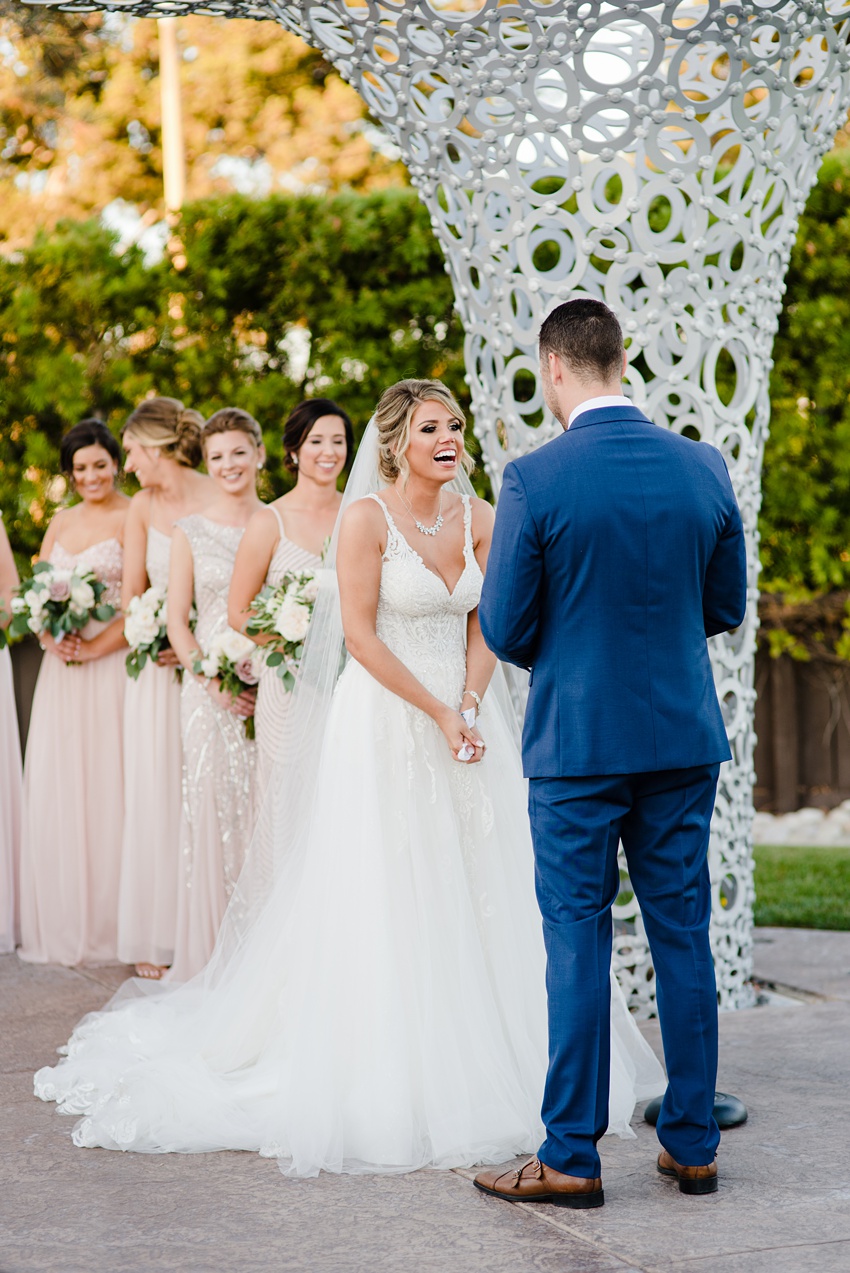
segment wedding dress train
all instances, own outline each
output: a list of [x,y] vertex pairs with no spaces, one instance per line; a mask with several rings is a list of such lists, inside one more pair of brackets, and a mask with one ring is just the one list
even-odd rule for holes
[[[545,957],[534,889],[532,852],[518,747],[494,692],[486,695],[478,724],[488,747],[483,762],[469,767],[453,759],[437,726],[350,660],[336,686],[319,753],[316,790],[299,849],[282,862],[260,914],[210,973],[169,992],[161,989],[83,1020],[70,1041],[67,1059],[35,1076],[35,1094],[82,1118],[73,1133],[76,1144],[150,1152],[244,1149],[277,1158],[288,1175],[312,1176],[321,1171],[396,1171],[497,1162],[537,1148],[543,1133],[539,1112],[546,1065]],[[472,549],[470,500],[466,497],[464,571],[452,593],[399,533],[382,501],[388,525],[377,620],[378,637],[444,702],[459,703],[464,686],[466,617],[478,602],[483,579]],[[664,1091],[664,1075],[614,985],[611,1129],[626,1136],[635,1101]]]

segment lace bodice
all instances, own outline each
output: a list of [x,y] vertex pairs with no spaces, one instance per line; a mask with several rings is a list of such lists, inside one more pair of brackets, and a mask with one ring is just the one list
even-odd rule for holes
[[117,538],[111,537],[91,545],[79,553],[70,553],[59,541],[55,542],[48,558],[52,564],[68,569],[80,568],[91,570],[98,580],[106,584],[106,591],[103,596],[104,602],[120,608],[121,586],[123,567],[123,547]]
[[198,616],[195,635],[201,650],[207,650],[210,638],[227,626],[228,595],[237,550],[245,528],[219,524],[199,514],[193,514],[175,523],[186,533],[192,553],[194,564],[194,598]]
[[150,585],[159,589],[163,592],[167,590],[169,578],[171,543],[171,537],[152,525],[148,527],[146,557],[146,571]]
[[464,511],[464,570],[452,592],[399,531],[385,502],[374,494],[370,496],[380,504],[387,522],[388,534],[382,569],[376,627],[377,635],[429,691],[446,702],[459,702],[465,682],[467,617],[479,602],[484,577],[475,557],[471,526],[471,504],[469,496],[462,495]]

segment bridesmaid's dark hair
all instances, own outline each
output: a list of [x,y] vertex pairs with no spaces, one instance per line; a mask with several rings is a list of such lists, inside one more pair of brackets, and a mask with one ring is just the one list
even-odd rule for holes
[[294,408],[285,423],[283,436],[284,452],[284,463],[289,472],[297,472],[297,454],[317,420],[325,416],[336,416],[342,421],[346,439],[346,468],[350,463],[354,449],[354,440],[353,427],[349,416],[340,406],[330,399],[312,398],[303,401]]
[[86,418],[75,425],[62,437],[60,445],[60,465],[63,472],[69,475],[73,473],[73,458],[78,450],[94,445],[101,446],[120,467],[122,460],[122,454],[118,441],[103,422],[95,418]]

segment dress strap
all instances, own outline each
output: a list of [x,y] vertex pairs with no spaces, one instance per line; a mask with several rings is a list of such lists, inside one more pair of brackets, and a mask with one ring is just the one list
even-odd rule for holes
[[278,525],[280,537],[281,541],[287,539],[282,519],[274,504],[266,505],[272,513],[273,513]]
[[389,509],[384,501],[374,492],[370,492],[366,497],[378,503],[384,514],[388,529],[388,537],[386,549],[384,555],[391,554],[396,554],[403,549],[407,542],[398,530]]
[[474,543],[472,535],[472,516],[471,497],[466,493],[461,494],[464,511],[463,521],[464,529],[464,552],[465,556],[474,555]]

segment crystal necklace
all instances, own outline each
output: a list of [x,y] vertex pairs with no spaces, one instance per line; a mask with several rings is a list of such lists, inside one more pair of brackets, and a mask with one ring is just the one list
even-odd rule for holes
[[442,489],[440,490],[438,510],[438,515],[434,524],[429,527],[422,524],[416,517],[411,507],[401,494],[400,490],[396,487],[398,495],[414,522],[419,532],[425,535],[434,536],[440,531],[444,523],[442,512]]

